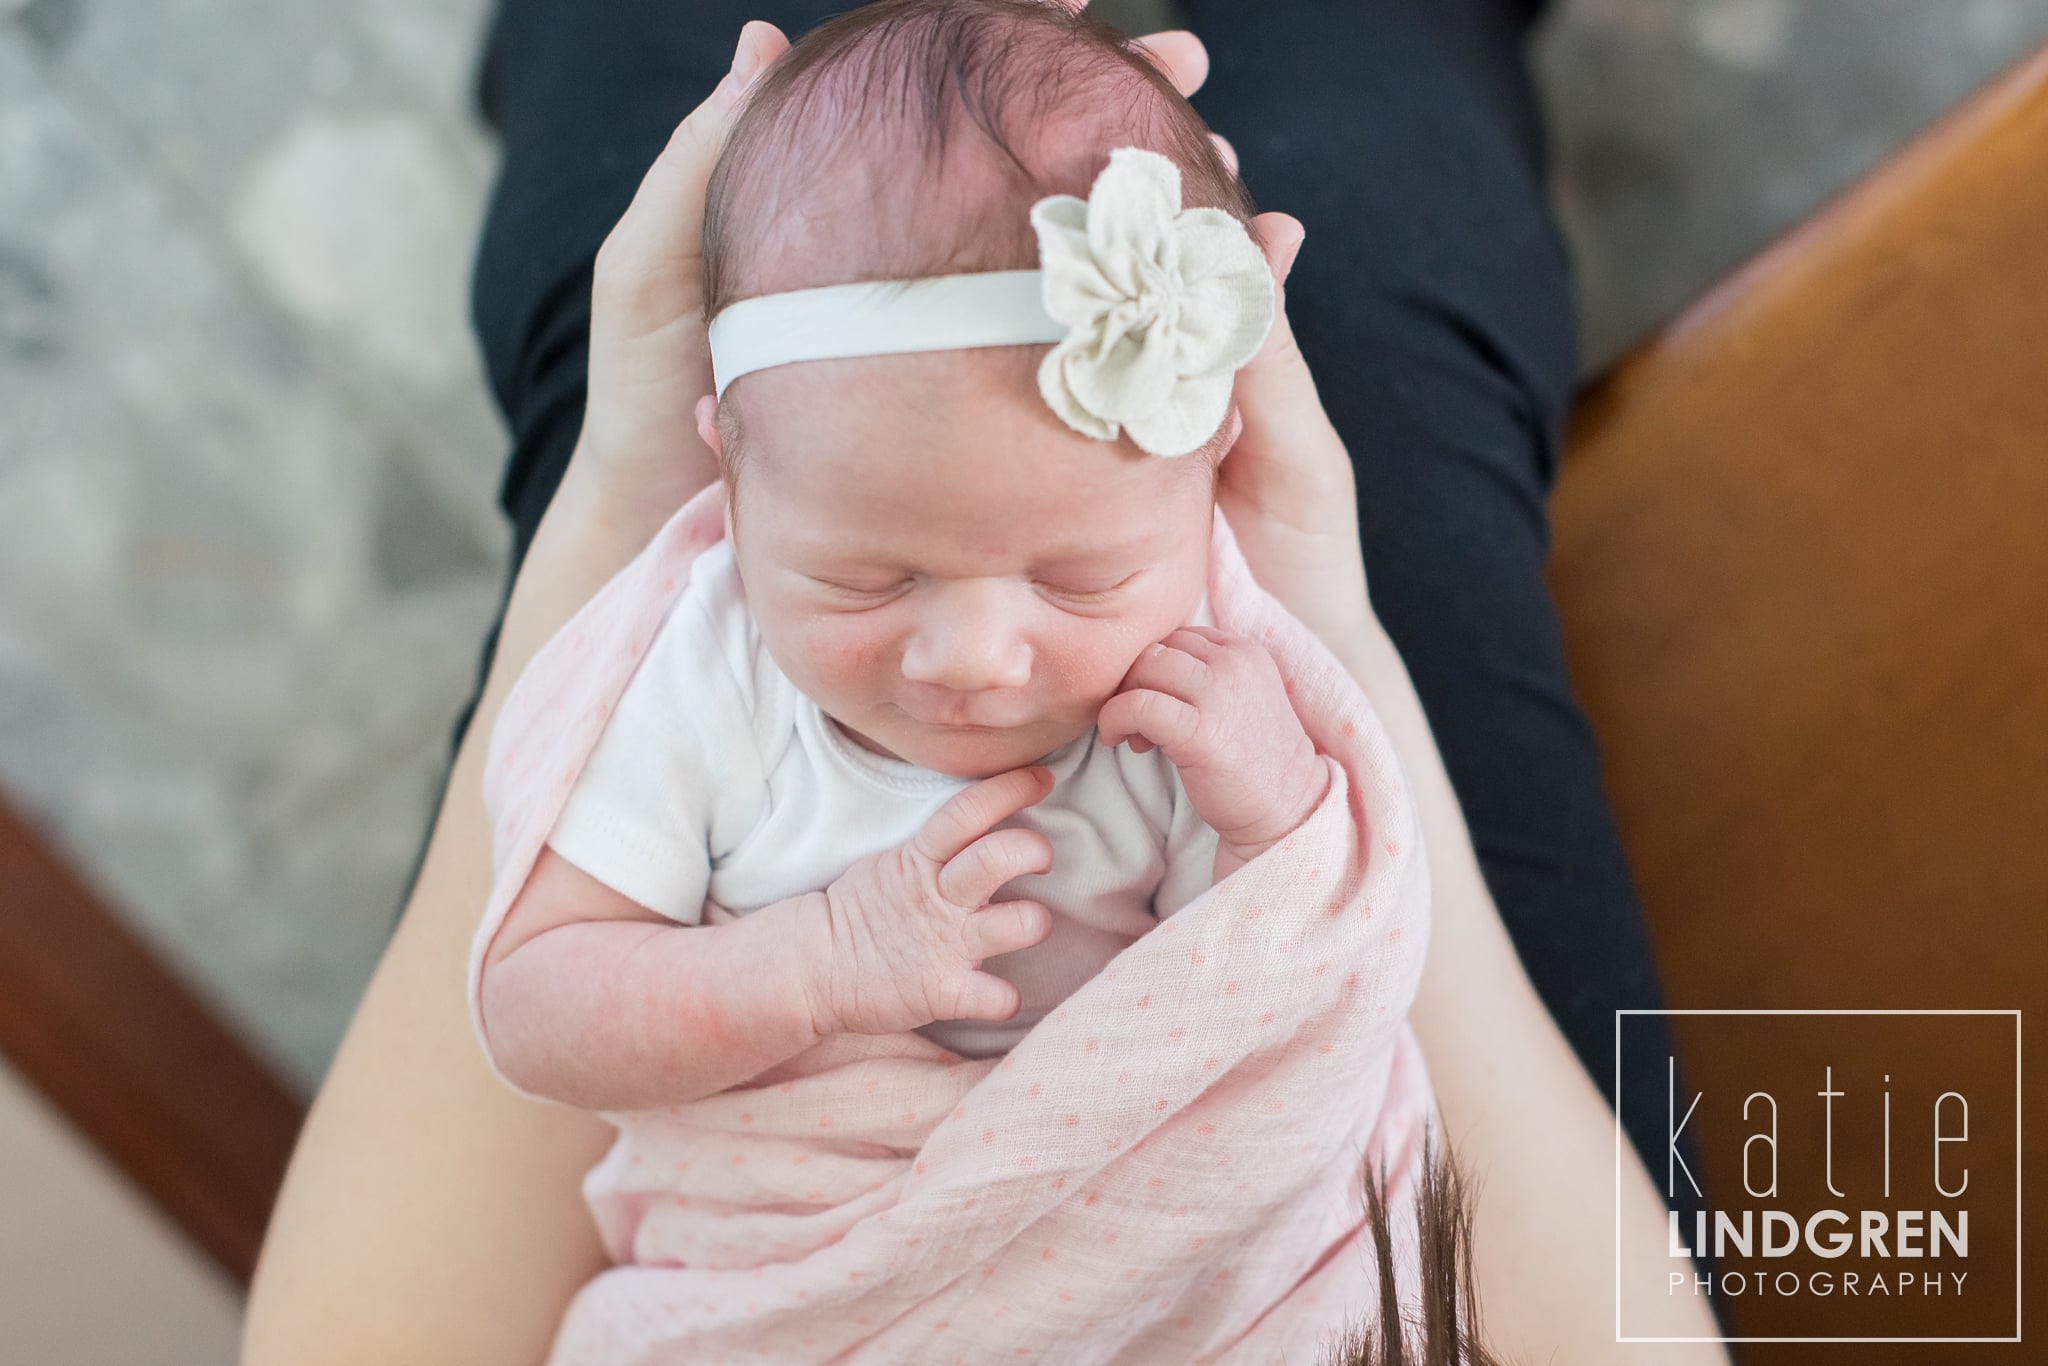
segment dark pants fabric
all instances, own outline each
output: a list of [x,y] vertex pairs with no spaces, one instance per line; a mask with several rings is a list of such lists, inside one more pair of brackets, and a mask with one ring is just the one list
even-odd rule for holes
[[[1287,292],[1294,329],[1356,466],[1364,554],[1375,608],[1409,666],[1471,826],[1485,874],[1529,975],[1589,1072],[1613,1104],[1615,1009],[1658,1007],[1661,996],[1628,872],[1605,801],[1594,740],[1567,684],[1554,612],[1542,577],[1547,541],[1546,503],[1576,373],[1568,264],[1543,193],[1540,129],[1520,47],[1532,4],[1503,0],[1186,0],[1182,10],[1213,56],[1212,77],[1194,102],[1214,128],[1233,141],[1258,204],[1296,214],[1308,232]],[[488,44],[478,94],[503,136],[505,156],[475,265],[473,316],[495,395],[515,435],[501,495],[522,557],[563,471],[583,417],[593,256],[677,122],[723,77],[743,21],[765,17],[794,36],[845,5],[757,0],[504,0]],[[1663,1049],[1639,1047],[1632,1022],[1626,1088],[1639,1096],[1665,1092]],[[1661,1186],[1667,1151],[1662,1108],[1628,1117],[1630,1134]]]

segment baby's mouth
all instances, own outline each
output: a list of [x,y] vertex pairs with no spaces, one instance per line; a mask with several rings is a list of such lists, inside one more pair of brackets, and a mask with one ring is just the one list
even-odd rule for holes
[[935,729],[977,731],[995,731],[1016,729],[1032,723],[1033,718],[995,720],[957,714],[926,717],[906,709],[906,714],[917,724]]

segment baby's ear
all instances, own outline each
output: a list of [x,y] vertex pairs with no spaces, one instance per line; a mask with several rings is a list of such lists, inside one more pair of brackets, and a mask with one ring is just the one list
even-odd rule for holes
[[718,400],[715,396],[707,394],[700,398],[695,408],[696,427],[700,437],[718,459],[722,471],[724,467],[724,456],[721,437],[717,427]]

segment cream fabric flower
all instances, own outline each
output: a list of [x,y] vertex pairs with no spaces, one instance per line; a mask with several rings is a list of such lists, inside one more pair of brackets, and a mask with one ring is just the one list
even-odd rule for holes
[[1258,352],[1274,320],[1274,287],[1264,255],[1240,221],[1214,208],[1182,209],[1180,169],[1163,155],[1136,148],[1120,148],[1094,183],[1088,201],[1061,194],[1038,201],[1030,215],[1040,246],[1044,309],[1070,331],[1042,361],[1038,381],[1046,401],[1068,425],[1092,437],[1114,440],[1122,430],[1148,454],[1180,457],[1197,449],[1215,434],[1227,414],[1235,372]]

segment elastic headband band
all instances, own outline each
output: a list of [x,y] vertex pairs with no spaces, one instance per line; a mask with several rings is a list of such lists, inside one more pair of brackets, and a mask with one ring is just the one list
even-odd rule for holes
[[1019,270],[840,285],[756,297],[731,304],[709,324],[716,393],[721,398],[734,379],[752,372],[793,362],[1062,341],[1071,329],[1045,312],[1041,271]]
[[717,397],[737,378],[757,370],[804,361],[1053,342],[1037,371],[1041,395],[1063,423],[1089,437],[1113,441],[1123,433],[1148,454],[1179,457],[1199,448],[1222,427],[1232,395],[1235,372],[1258,352],[1275,318],[1274,283],[1262,250],[1239,220],[1216,208],[1181,209],[1180,169],[1159,153],[1129,147],[1114,150],[1086,200],[1059,194],[1039,200],[1030,211],[1041,268],[831,286],[749,298],[726,307],[708,326]]

